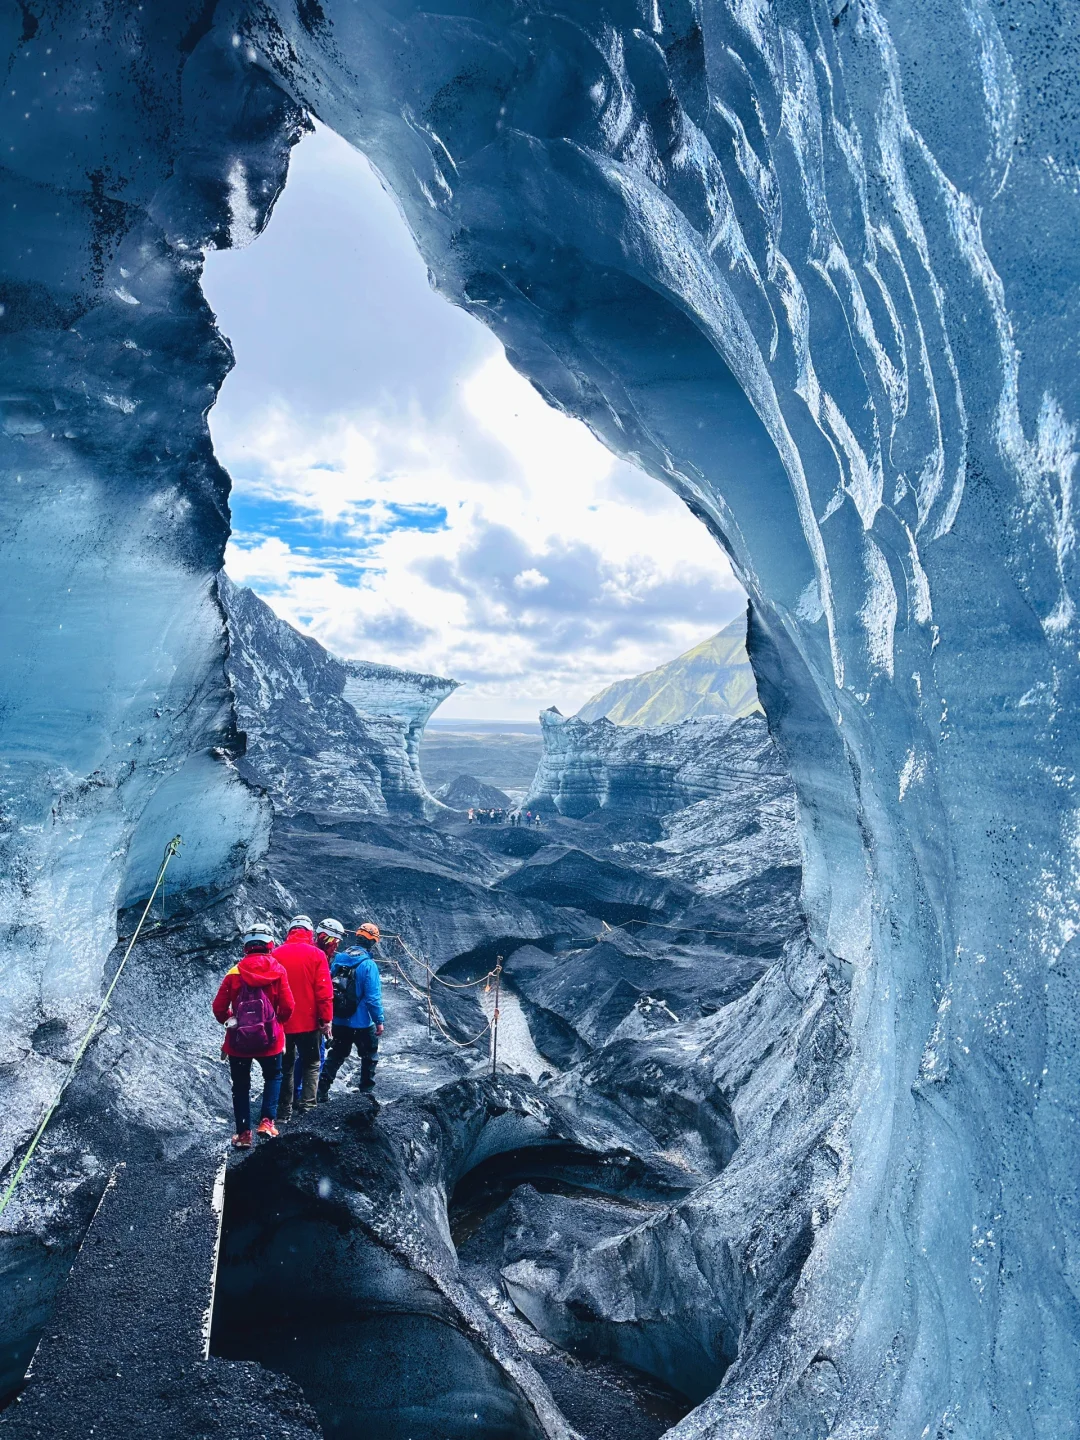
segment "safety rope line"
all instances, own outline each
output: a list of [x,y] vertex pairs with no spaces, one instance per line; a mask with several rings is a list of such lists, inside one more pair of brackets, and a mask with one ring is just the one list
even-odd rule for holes
[[0,1200],[0,1216],[6,1210],[15,1190],[80,1063],[94,1035],[95,1030],[107,1011],[111,998],[159,889],[162,885],[168,864],[176,854],[182,842],[181,836],[177,835],[169,841],[154,886],[134,932],[112,980],[90,1025],[79,1046],[57,1093],[34,1134],[27,1150]]
[[[390,962],[405,981],[411,992],[426,1005],[429,1020],[444,1039],[457,1048],[465,1049],[474,1046],[497,1025],[498,1016],[497,1010],[478,1034],[466,1041],[457,1040],[445,1027],[431,999],[430,991],[419,987],[397,959],[391,954]],[[406,955],[425,970],[431,978],[439,978],[430,966],[414,954],[399,935],[386,934],[384,938],[396,940]],[[449,987],[463,989],[482,984],[492,976],[496,977],[501,968],[497,966],[485,976],[467,985]]]
[[607,934],[632,924],[666,929],[679,933],[704,935],[717,938],[748,938],[759,937],[762,933],[761,929],[751,931],[747,930],[708,930],[689,926],[668,924],[652,920],[632,919],[613,926],[606,926],[605,931],[599,934],[580,937],[568,937],[573,942],[582,942],[588,940],[602,941]]
[[479,978],[468,982],[451,982],[445,979],[424,960],[412,951],[401,936],[387,932],[383,937],[396,940],[403,950],[413,962],[422,968],[431,979],[451,990],[463,990],[473,988],[487,982],[495,976],[496,972],[494,968]]
[[445,1028],[428,992],[418,987],[394,956],[390,956],[390,961],[409,987],[413,994],[426,1005],[429,1019],[442,1036],[450,1043],[459,1048],[470,1048],[479,1042],[491,1029],[494,1022],[494,1016],[477,1035],[466,1041],[458,1040]]

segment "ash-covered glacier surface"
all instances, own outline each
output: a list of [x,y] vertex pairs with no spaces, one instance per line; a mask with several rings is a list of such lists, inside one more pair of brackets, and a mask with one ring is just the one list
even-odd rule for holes
[[[1,1397],[17,1387],[94,1209],[117,1174],[149,1196],[140,1222],[159,1228],[173,1187],[186,1181],[158,1176],[159,1163],[205,1167],[205,1152],[226,1137],[228,1103],[217,1030],[207,1009],[221,974],[234,960],[239,927],[257,917],[276,921],[319,902],[348,916],[365,903],[364,891],[341,893],[342,877],[363,872],[367,895],[378,895],[383,912],[401,927],[425,912],[425,885],[435,903],[444,877],[457,882],[464,949],[483,931],[474,889],[482,889],[484,864],[455,867],[453,845],[432,831],[412,871],[392,827],[441,808],[425,789],[417,763],[418,741],[430,713],[455,683],[390,667],[341,662],[282,621],[255,595],[219,576],[215,591],[229,630],[222,675],[233,719],[224,745],[185,764],[159,786],[130,841],[126,873],[139,877],[115,894],[102,937],[112,970],[134,928],[161,855],[156,843],[164,828],[184,832],[184,847],[114,998],[109,1023],[98,1036],[4,1217],[0,1240]],[[35,1028],[21,1066],[51,1099],[74,1054],[89,1016],[70,1024],[56,1008]],[[544,929],[527,907],[511,904],[506,927],[534,937]],[[10,1066],[8,1127],[17,1134],[20,1067]],[[417,1084],[460,1068],[430,1056]],[[217,772],[227,774],[231,807],[223,806]],[[393,909],[396,894],[410,897],[407,915]],[[407,1052],[411,1031],[403,1025],[395,1042]],[[115,1422],[122,1428],[136,1423],[124,1409]],[[379,887],[380,864],[396,880]],[[203,857],[192,866],[188,845]]]
[[236,722],[245,740],[238,771],[271,795],[277,813],[315,812],[328,816],[390,813],[434,814],[438,808],[427,791],[419,767],[419,743],[429,716],[456,688],[458,682],[383,665],[338,660],[314,640],[281,621],[257,595],[222,575],[217,584],[228,622],[229,646],[226,668],[234,694]]
[[[821,962],[806,940],[795,875],[778,904],[773,872],[789,857],[794,825],[777,825],[750,788],[713,802],[741,829],[759,814],[760,843],[744,855],[742,883],[718,898],[647,839],[626,840],[626,811],[581,821],[554,815],[541,831],[475,824],[441,806],[430,821],[411,803],[389,813],[382,790],[354,783],[358,759],[386,765],[380,740],[341,712],[339,663],[254,600],[222,587],[232,632],[228,668],[239,718],[238,763],[272,814],[264,851],[230,887],[172,895],[117,989],[109,1028],[95,1044],[7,1218],[6,1383],[13,1387],[44,1326],[28,1384],[0,1421],[14,1435],[135,1434],[152,1421],[177,1436],[229,1435],[249,1424],[272,1436],[448,1437],[655,1440],[721,1381],[747,1314],[792,1289],[803,1257],[775,1235],[804,1228],[814,1189],[799,1184],[770,1199],[782,1218],[752,1240],[691,1198],[714,1185],[742,1146],[773,1148],[758,1111],[765,1093],[792,1099],[786,1077],[798,1047],[777,1016],[798,1017],[788,972]],[[378,1077],[383,1113],[340,1083],[335,1101],[226,1173],[218,1270],[211,1198],[228,1128],[224,1073],[208,1004],[243,923],[301,908],[378,918],[383,930],[388,1023]],[[704,1284],[684,1252],[663,1237],[698,1228],[696,1244],[735,1248],[759,1279],[749,1286],[726,1275],[709,1318],[695,1317]],[[600,1249],[630,1244],[644,1224],[664,1231],[621,1295],[595,1273]],[[163,1238],[184,1278],[146,1312],[145,1289],[161,1260]],[[308,762],[310,811],[295,807],[303,782],[280,783],[283,762],[299,777]],[[501,958],[501,989],[472,983]],[[341,775],[335,803],[320,809],[335,764]],[[430,1019],[421,955],[434,966]],[[498,1048],[484,1031],[499,997]],[[65,1282],[63,1274],[88,1223],[91,1229]],[[807,1106],[807,1130],[824,1122]],[[819,1062],[828,1053],[812,1025]]]
[[[225,620],[213,589],[227,534],[227,478],[213,459],[204,417],[231,359],[198,289],[202,250],[258,236],[309,110],[367,153],[397,195],[440,290],[490,325],[541,392],[683,497],[727,547],[755,605],[749,645],[763,707],[796,783],[812,953],[788,971],[773,1019],[809,1038],[794,1093],[832,1121],[819,1131],[800,1102],[759,1111],[774,1154],[756,1178],[829,1194],[806,1227],[778,1225],[772,1249],[800,1255],[800,1278],[745,1328],[723,1386],[683,1427],[687,1435],[1069,1436],[1078,1428],[1077,1140],[1077,630],[1073,482],[1077,450],[1080,17],[1061,3],[728,0],[440,5],[180,3],[161,8],[9,6],[4,12],[3,392],[3,995],[6,1151],[32,1126],[58,1073],[50,1036],[85,1019],[99,991],[119,902],[138,893],[163,820],[181,812],[192,844],[179,882],[195,891],[267,821],[265,804],[236,783]],[[702,1316],[718,1293],[728,1249],[703,1266]],[[827,1012],[833,1040],[820,1047],[812,1027]]]

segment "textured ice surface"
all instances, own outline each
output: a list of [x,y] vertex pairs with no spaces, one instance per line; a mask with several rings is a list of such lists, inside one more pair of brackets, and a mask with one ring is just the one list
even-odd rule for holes
[[[799,1082],[756,1133],[776,1151],[743,1149],[743,1189],[724,1202],[740,1224],[807,1136],[806,1167],[835,1165],[831,1199],[803,1238],[801,1282],[764,1324],[748,1326],[721,1394],[684,1427],[728,1435],[1075,1435],[1080,1413],[1077,1202],[1077,635],[1073,481],[1076,456],[1080,17],[1075,6],[938,0],[611,0],[386,7],[325,0],[208,9],[194,0],[165,7],[6,8],[1,22],[11,55],[3,87],[3,551],[5,1056],[47,1016],[76,1009],[94,994],[132,833],[164,780],[229,741],[222,618],[210,590],[226,537],[225,478],[211,457],[204,416],[230,359],[197,288],[202,247],[250,241],[265,221],[306,107],[366,151],[394,189],[441,290],[489,323],[542,392],[679,493],[725,542],[756,607],[750,642],[763,703],[798,782],[808,916],[826,976],[791,990],[809,1014],[827,985],[844,1031],[815,1091],[812,1044],[793,1058]],[[835,1121],[826,1148],[806,1109],[827,1101]]]
[[601,810],[615,814],[664,816],[702,800],[731,795],[749,814],[766,796],[754,793],[755,781],[766,780],[766,789],[793,802],[791,782],[762,718],[753,715],[736,721],[714,717],[649,729],[617,725],[604,718],[592,721],[563,717],[556,708],[541,713],[544,752],[525,805],[553,809],[572,817],[582,817]]
[[218,588],[228,619],[230,647],[226,668],[235,699],[237,723],[246,737],[240,772],[270,793],[277,813],[307,812],[329,817],[396,812],[424,814],[438,809],[423,783],[418,760],[419,741],[429,715],[457,687],[454,681],[382,665],[338,660],[314,640],[283,622],[257,595],[222,576]]

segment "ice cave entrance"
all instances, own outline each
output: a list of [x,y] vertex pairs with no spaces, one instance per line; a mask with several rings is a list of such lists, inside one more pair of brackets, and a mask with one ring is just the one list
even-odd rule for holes
[[[466,742],[502,740],[506,794],[524,797],[539,755],[537,712],[553,703],[569,714],[613,680],[650,670],[709,637],[744,610],[745,598],[716,542],[680,501],[602,446],[581,423],[557,413],[514,371],[487,329],[434,293],[405,223],[365,160],[331,132],[319,126],[295,151],[286,188],[263,237],[207,256],[203,289],[237,358],[210,418],[215,450],[234,481],[227,572],[337,654],[463,678],[468,687],[445,703],[446,718],[426,766],[461,764]],[[260,1213],[237,1169],[227,1190],[211,1349],[222,1358],[252,1359],[300,1380],[328,1435],[480,1434],[494,1440],[541,1433],[526,1398],[471,1341],[430,1283],[369,1244],[358,1268],[355,1237],[342,1250],[340,1217],[314,1206]],[[573,1349],[583,1391],[615,1386],[649,1432],[673,1424],[716,1386],[732,1357],[728,1349],[697,1347],[679,1327],[615,1335],[584,1307]],[[494,1153],[450,1187],[447,1227],[461,1246],[526,1182],[540,1195],[593,1203],[606,1225],[631,1223],[591,1177],[586,1152],[571,1146]],[[315,1327],[303,1278],[318,1270],[325,1284]],[[294,1269],[303,1304],[295,1311],[274,1301]],[[647,1187],[625,1213],[640,1220],[648,1203]],[[524,1288],[515,1303],[526,1316],[531,1302]]]
[[582,424],[553,410],[512,367],[488,328],[435,292],[403,217],[365,159],[331,131],[319,125],[293,152],[288,183],[263,234],[252,244],[236,201],[232,249],[207,254],[203,286],[237,359],[210,417],[216,454],[232,475],[232,537],[226,556],[227,572],[336,654],[452,676],[464,686],[441,707],[435,729],[462,719],[535,727],[538,712],[552,704],[569,714],[612,681],[649,670],[714,634],[743,610],[746,599],[718,545],[676,496],[609,452]]

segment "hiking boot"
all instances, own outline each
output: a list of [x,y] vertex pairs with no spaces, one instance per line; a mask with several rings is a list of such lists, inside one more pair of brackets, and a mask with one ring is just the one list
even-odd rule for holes
[[329,1098],[328,1091],[324,1091],[320,1089],[317,1093],[316,1098],[317,1104],[327,1103]]
[[257,1135],[261,1138],[278,1138],[279,1133],[274,1121],[270,1118],[264,1117],[259,1122],[256,1128]]
[[253,1144],[253,1138],[251,1130],[246,1130],[233,1135],[231,1142],[234,1149],[244,1149],[251,1148]]

